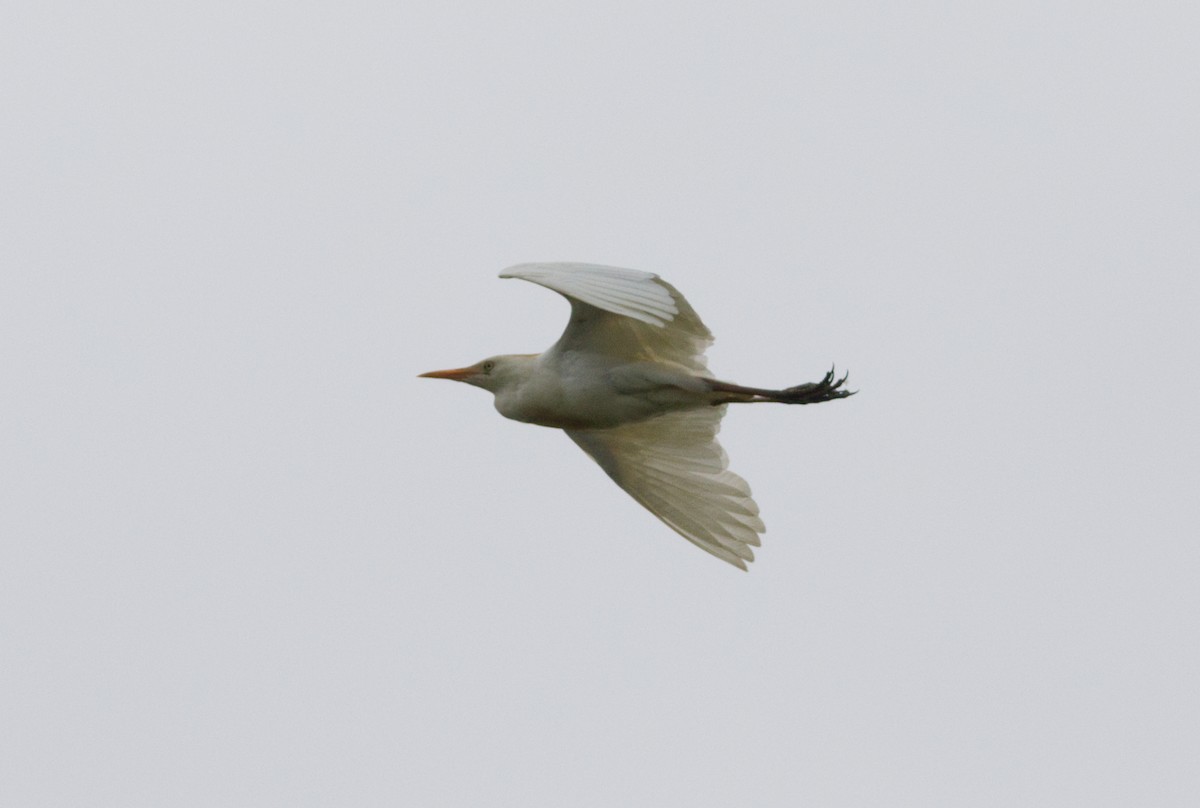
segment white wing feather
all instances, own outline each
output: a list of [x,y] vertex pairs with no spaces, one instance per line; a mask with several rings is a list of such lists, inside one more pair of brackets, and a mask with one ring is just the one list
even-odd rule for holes
[[673,320],[679,310],[670,293],[664,286],[653,282],[659,277],[651,273],[592,264],[572,263],[534,264],[519,264],[503,271],[499,277],[525,279],[556,291],[568,297],[610,312],[633,318],[654,326],[663,327]]
[[693,309],[676,289],[652,273],[593,264],[573,263],[537,263],[516,265],[505,270],[499,277],[525,279],[565,295],[572,305],[572,316],[561,338],[551,350],[561,352],[576,350],[605,354],[634,361],[645,360],[673,362],[699,373],[707,373],[704,352],[712,342],[712,335]]
[[706,551],[744,570],[753,557],[751,547],[760,545],[759,533],[766,532],[747,482],[727,468],[727,455],[715,438],[726,407],[720,406],[666,414],[649,420],[609,429],[587,430],[565,430],[568,436],[593,458],[619,486],[671,528]]

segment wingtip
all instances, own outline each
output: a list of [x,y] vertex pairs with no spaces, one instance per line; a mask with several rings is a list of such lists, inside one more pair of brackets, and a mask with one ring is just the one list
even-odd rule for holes
[[502,278],[520,277],[519,273],[525,271],[560,271],[564,270],[581,272],[592,271],[615,274],[642,279],[662,280],[657,273],[611,265],[586,262],[570,261],[547,261],[545,262],[524,262],[506,267],[498,276]]
[[[744,572],[750,571],[748,565],[754,561],[753,552],[749,552],[749,558],[729,552],[728,555],[714,553],[710,550],[709,552],[716,557],[732,566],[737,568]],[[724,549],[728,551],[728,548],[721,548]]]
[[502,279],[522,278],[522,272],[528,270],[537,268],[538,264],[527,262],[520,263],[508,266],[499,273],[498,277]]

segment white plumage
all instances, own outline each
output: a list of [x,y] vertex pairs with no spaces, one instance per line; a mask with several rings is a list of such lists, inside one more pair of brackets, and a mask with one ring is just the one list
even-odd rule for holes
[[533,282],[558,292],[573,301],[578,301],[609,312],[630,317],[660,328],[667,326],[680,311],[671,291],[652,273],[591,264],[574,263],[544,264],[531,263],[513,266],[501,273],[499,278],[519,278]]
[[610,429],[566,430],[566,434],[588,453],[621,488],[682,536],[718,558],[741,567],[754,558],[750,547],[760,545],[759,534],[766,530],[758,516],[759,510],[744,479],[727,469],[728,458],[716,438],[726,405],[664,414],[652,419]]
[[679,534],[715,556],[745,570],[765,528],[746,482],[727,468],[727,456],[716,437],[727,403],[766,401],[800,404],[850,396],[831,372],[820,382],[779,390],[743,387],[709,378],[704,354],[713,336],[681,294],[657,275],[634,270],[580,263],[541,263],[510,266],[500,277],[526,279],[564,295],[573,309],[561,339],[541,355],[499,355],[465,368],[421,374],[465,382],[494,392],[496,409],[511,419],[562,429],[626,492]]

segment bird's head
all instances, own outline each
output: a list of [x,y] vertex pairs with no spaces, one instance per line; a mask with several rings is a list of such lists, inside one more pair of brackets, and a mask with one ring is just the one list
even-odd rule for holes
[[461,368],[422,373],[419,377],[448,379],[473,385],[494,392],[524,377],[531,362],[536,357],[531,355],[500,355],[485,359],[473,365]]

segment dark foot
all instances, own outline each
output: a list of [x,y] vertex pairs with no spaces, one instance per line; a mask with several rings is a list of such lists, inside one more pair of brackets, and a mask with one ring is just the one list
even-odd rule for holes
[[820,382],[808,383],[784,389],[779,394],[779,401],[791,404],[805,404],[818,403],[847,397],[858,392],[841,389],[848,377],[848,373],[835,380],[835,371],[832,367]]

